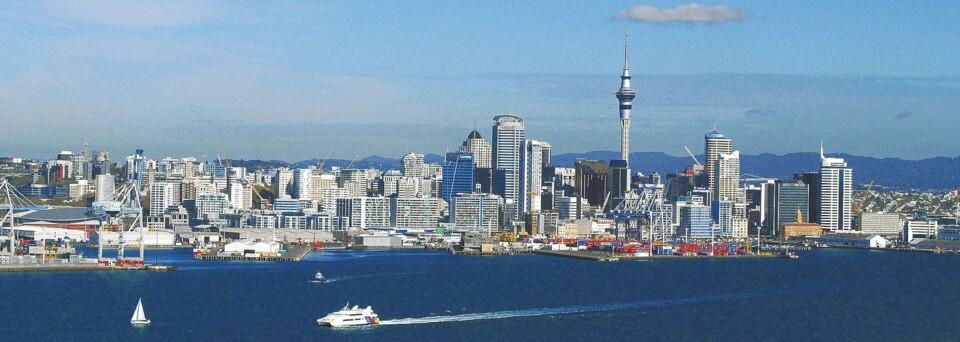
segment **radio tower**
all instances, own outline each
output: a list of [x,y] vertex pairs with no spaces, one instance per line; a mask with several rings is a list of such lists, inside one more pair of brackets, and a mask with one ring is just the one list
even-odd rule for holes
[[619,106],[621,129],[620,143],[621,155],[621,159],[625,161],[629,166],[629,133],[630,119],[632,108],[632,101],[636,94],[631,88],[631,77],[629,73],[628,58],[628,32],[625,31],[624,66],[623,72],[621,76],[621,85],[619,91],[615,94],[619,102]]

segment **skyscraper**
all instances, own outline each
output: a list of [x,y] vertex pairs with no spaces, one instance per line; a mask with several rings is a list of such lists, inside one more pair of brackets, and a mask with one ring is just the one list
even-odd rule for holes
[[493,146],[492,166],[494,174],[494,193],[503,197],[505,210],[511,214],[511,218],[519,219],[521,214],[517,207],[520,199],[520,161],[521,145],[525,135],[524,121],[521,117],[511,114],[502,114],[494,117],[495,124],[492,128]]
[[[541,188],[544,182],[543,175],[543,169],[546,165],[544,160],[545,150],[549,154],[550,145],[544,142],[533,140],[524,140],[521,155],[521,189],[522,201],[520,204],[520,212],[527,213],[540,210],[540,206]],[[545,162],[549,164],[549,159]]]
[[474,129],[463,142],[459,149],[460,152],[472,152],[474,157],[475,164],[477,168],[491,168],[491,147],[490,143],[483,139],[477,130]]
[[625,160],[629,166],[629,130],[632,107],[632,101],[636,95],[631,86],[631,77],[629,73],[628,58],[628,34],[625,32],[624,61],[624,68],[621,77],[621,85],[619,91],[615,94],[619,103],[620,125],[621,130],[620,139],[621,160]]
[[716,176],[714,170],[716,161],[718,160],[720,154],[730,154],[732,151],[732,140],[728,138],[715,129],[705,135],[705,146],[704,150],[705,154],[704,174],[706,174],[707,180],[707,187],[713,190],[716,186]]
[[115,176],[108,173],[96,176],[96,197],[95,201],[100,202],[111,201],[115,194]]
[[424,174],[424,156],[421,154],[409,153],[402,158],[401,172],[405,175],[403,176],[412,177],[418,179],[423,178]]
[[150,185],[150,210],[149,214],[155,216],[162,215],[168,206],[175,204],[173,192],[174,188],[172,183],[162,182],[155,182]]
[[823,229],[834,231],[852,229],[852,171],[842,158],[825,158],[822,145],[821,147],[820,190],[820,222]]
[[767,201],[766,218],[764,218],[764,226],[767,228],[770,235],[779,235],[783,223],[807,223],[805,222],[796,222],[796,212],[799,210],[802,218],[809,218],[809,186],[801,181],[797,180],[776,180],[775,182],[764,184],[766,188]]
[[451,217],[455,216],[455,199],[458,194],[466,194],[473,193],[474,189],[475,158],[472,152],[452,152],[447,153],[445,162],[443,166],[442,193],[442,197],[450,206]]
[[713,169],[714,177],[716,184],[713,190],[714,201],[718,201],[726,198],[736,203],[745,203],[744,193],[738,187],[740,176],[740,154],[738,150],[731,153],[723,153],[719,154]]

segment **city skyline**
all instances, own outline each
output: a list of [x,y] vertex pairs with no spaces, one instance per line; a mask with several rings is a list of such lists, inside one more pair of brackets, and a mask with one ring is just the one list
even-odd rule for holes
[[231,158],[301,160],[327,156],[346,159],[375,154],[399,157],[409,152],[442,154],[454,150],[474,126],[484,132],[497,114],[512,113],[525,118],[528,136],[551,142],[556,152],[619,151],[617,108],[613,98],[622,69],[624,25],[629,29],[634,98],[630,151],[658,151],[681,157],[684,146],[698,146],[700,136],[714,127],[734,138],[743,154],[813,152],[822,140],[832,152],[911,159],[957,155],[955,127],[960,123],[960,67],[954,63],[960,53],[956,4],[935,2],[864,4],[761,4],[733,1],[699,5],[686,2],[581,2],[512,4],[509,12],[489,4],[291,3],[258,6],[213,2],[170,2],[22,3],[0,10],[0,50],[9,61],[0,67],[0,112],[10,133],[0,138],[4,155],[43,158],[63,149],[78,151],[87,137],[91,148],[119,153],[141,147],[156,156],[213,155],[224,152]]

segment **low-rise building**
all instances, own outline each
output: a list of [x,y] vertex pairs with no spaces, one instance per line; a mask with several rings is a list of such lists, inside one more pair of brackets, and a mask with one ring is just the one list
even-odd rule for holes
[[827,246],[836,247],[847,247],[870,248],[886,248],[889,244],[889,240],[879,235],[858,234],[840,233],[823,235],[820,239],[820,243]]

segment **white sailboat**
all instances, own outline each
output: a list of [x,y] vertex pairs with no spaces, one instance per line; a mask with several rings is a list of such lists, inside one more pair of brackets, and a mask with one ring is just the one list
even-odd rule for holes
[[134,325],[144,325],[149,324],[152,322],[146,318],[143,308],[142,303],[142,299],[138,299],[138,303],[130,322]]

